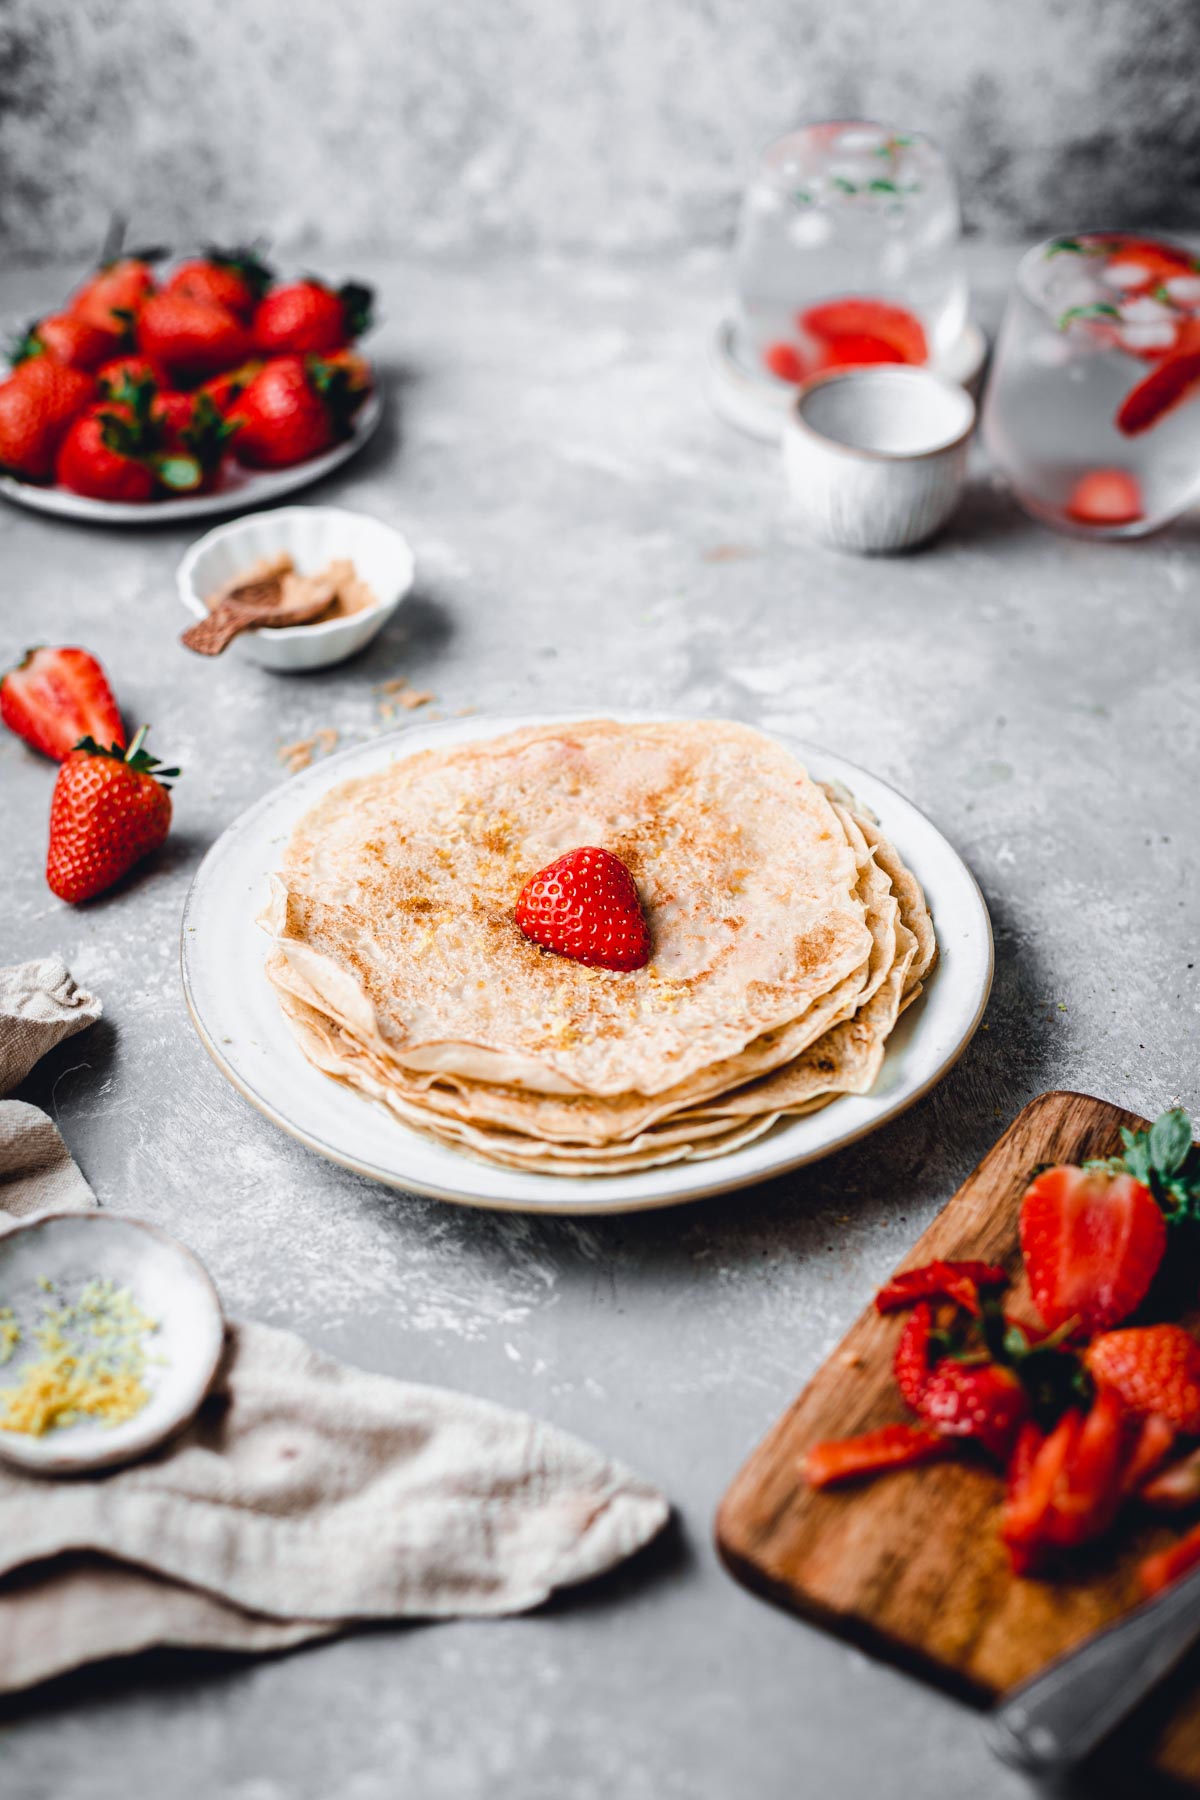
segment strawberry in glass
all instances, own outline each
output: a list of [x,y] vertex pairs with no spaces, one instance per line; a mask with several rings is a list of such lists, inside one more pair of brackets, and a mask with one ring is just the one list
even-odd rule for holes
[[924,363],[947,355],[958,343],[966,321],[967,290],[958,255],[960,220],[956,191],[944,158],[928,137],[869,122],[847,121],[807,126],[772,144],[762,155],[744,196],[735,255],[737,292],[736,353],[750,371],[793,385],[825,370],[868,363]]
[[1170,521],[1200,493],[1200,340],[1200,259],[1184,247],[1126,232],[1089,232],[1053,238],[1022,258],[994,359],[982,413],[987,448],[1026,511],[1052,525],[1084,536],[1117,537],[1141,535]]

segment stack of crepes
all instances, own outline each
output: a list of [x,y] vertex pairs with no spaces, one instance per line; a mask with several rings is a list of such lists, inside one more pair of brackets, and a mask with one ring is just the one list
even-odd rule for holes
[[[916,996],[936,957],[936,938],[920,885],[877,826],[846,793],[820,786],[782,745],[742,724],[713,721],[631,724],[599,720],[522,730],[476,743],[415,753],[331,791],[297,825],[262,922],[275,941],[266,969],[305,1055],[320,1069],[387,1106],[404,1124],[479,1158],[525,1170],[585,1177],[718,1156],[770,1130],[777,1120],[871,1088],[898,1015]],[[617,973],[582,965],[527,941],[513,920],[524,881],[555,858],[581,845],[606,847],[633,873],[653,940],[648,966]]]

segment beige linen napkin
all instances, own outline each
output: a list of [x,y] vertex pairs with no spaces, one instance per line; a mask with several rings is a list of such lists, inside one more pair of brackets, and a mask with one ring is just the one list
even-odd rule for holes
[[[194,1424],[153,1459],[91,1479],[41,1480],[0,1463],[0,1692],[18,1690],[85,1662],[167,1644],[256,1651],[283,1648],[366,1620],[500,1615],[534,1607],[555,1591],[605,1572],[653,1538],[667,1519],[668,1504],[658,1491],[577,1439],[533,1419],[467,1396],[352,1369],[317,1353],[292,1334],[255,1324],[231,1325],[222,1371]],[[0,971],[0,1070],[21,1065],[4,1040],[30,1021],[62,1037],[63,1014],[99,1016],[97,1004],[74,988],[60,962]],[[15,1144],[51,1124],[35,1107],[20,1108],[35,1121],[26,1133],[9,1126]],[[29,999],[40,968],[59,999]],[[19,1189],[26,1209],[38,1179],[28,1174]]]
[[[0,970],[0,1095],[8,1094],[56,1044],[97,1021],[102,1010],[99,1000],[76,985],[61,958],[50,957]],[[0,1212],[21,1218],[37,1210],[83,1210],[95,1205],[95,1199],[52,1120],[37,1108],[20,1101],[0,1100]]]

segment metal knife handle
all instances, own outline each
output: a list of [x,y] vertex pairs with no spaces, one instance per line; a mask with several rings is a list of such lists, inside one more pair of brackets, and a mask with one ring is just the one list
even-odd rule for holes
[[1063,1773],[1084,1760],[1180,1661],[1200,1635],[1200,1571],[1195,1572],[1094,1636],[1007,1696],[989,1716],[984,1731],[990,1747],[1005,1763],[1042,1776]]

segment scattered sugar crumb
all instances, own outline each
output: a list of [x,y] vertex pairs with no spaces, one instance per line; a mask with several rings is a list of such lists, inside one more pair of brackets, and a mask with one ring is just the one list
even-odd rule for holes
[[405,677],[396,677],[379,684],[375,691],[381,697],[376,704],[381,717],[388,719],[396,716],[396,704],[411,712],[436,700],[437,696],[432,690],[414,689]]
[[752,558],[758,553],[748,546],[731,543],[721,543],[701,551],[701,560],[711,563],[721,563]]
[[339,732],[333,728],[321,728],[310,737],[279,747],[277,752],[278,760],[285,765],[289,773],[297,773],[310,766],[316,753],[328,755],[338,742]]
[[466,706],[456,710],[454,717],[465,717],[473,715],[477,712],[477,708],[473,706]]

